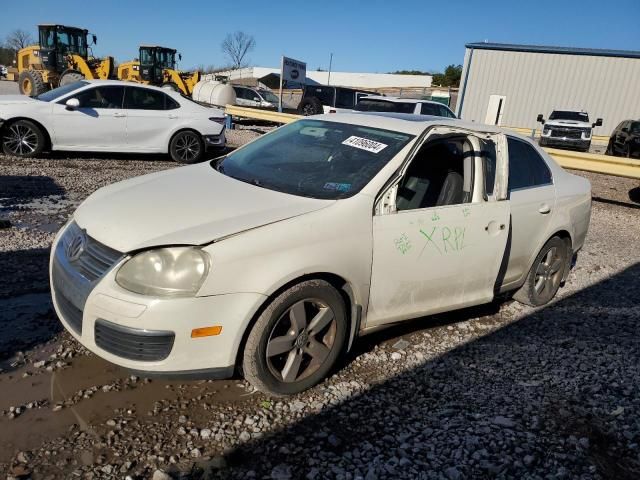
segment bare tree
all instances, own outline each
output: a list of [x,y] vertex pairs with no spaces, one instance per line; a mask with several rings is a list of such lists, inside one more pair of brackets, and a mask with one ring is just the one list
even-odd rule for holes
[[247,65],[244,60],[248,52],[252,51],[255,47],[256,43],[254,37],[241,31],[237,31],[232,34],[228,34],[221,45],[222,52],[228,57],[232,64],[233,68],[240,68]]
[[33,39],[31,35],[27,32],[20,29],[16,29],[7,36],[5,44],[6,44],[6,47],[17,51],[33,43]]

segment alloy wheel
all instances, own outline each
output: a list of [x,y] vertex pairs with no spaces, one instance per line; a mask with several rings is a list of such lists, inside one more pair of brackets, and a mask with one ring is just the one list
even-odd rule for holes
[[546,254],[540,262],[536,270],[534,285],[535,292],[539,296],[543,296],[554,295],[561,282],[563,258],[558,247],[553,246]]
[[4,142],[5,147],[12,153],[16,155],[24,155],[33,153],[38,146],[38,137],[35,131],[27,126],[23,125],[12,125],[9,129],[8,133],[5,137]]
[[325,361],[329,355],[335,342],[337,328],[337,324],[334,312],[329,306],[319,300],[309,299],[297,302],[293,305],[279,318],[274,327],[267,343],[266,354],[268,367],[272,374],[281,381],[289,383],[299,381],[314,373]]
[[303,111],[303,115],[305,116],[309,116],[314,115],[315,111],[315,110],[314,106],[310,104],[305,104],[302,109]]
[[190,162],[198,158],[201,147],[198,138],[193,134],[186,133],[176,139],[175,148],[177,154],[181,161]]

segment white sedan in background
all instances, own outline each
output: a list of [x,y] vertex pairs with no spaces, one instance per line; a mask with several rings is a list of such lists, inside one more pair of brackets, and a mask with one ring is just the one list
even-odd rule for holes
[[555,296],[587,234],[591,210],[590,182],[565,170],[526,138],[493,127],[440,118],[395,118],[379,114],[340,114],[302,119],[269,133],[218,160],[132,179],[99,189],[81,205],[53,243],[50,267],[54,306],[65,328],[88,349],[113,363],[147,374],[229,377],[239,368],[253,385],[273,395],[297,393],[321,381],[358,336],[401,321],[492,301],[497,295],[512,293],[515,299],[531,305],[544,305]]
[[0,137],[4,154],[22,157],[34,157],[46,150],[137,153],[169,153],[173,160],[184,163],[193,163],[201,160],[207,147],[220,148],[225,146],[224,114],[222,110],[202,106],[176,92],[165,89],[112,80],[82,80],[47,92],[35,98],[20,95],[0,96]]

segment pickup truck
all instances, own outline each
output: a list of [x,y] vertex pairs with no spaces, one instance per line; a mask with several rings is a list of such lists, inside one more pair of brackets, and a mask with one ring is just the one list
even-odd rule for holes
[[537,116],[537,121],[543,124],[543,129],[540,140],[540,146],[548,146],[552,147],[576,149],[585,151],[589,151],[591,144],[592,134],[593,128],[602,125],[602,119],[598,118],[595,123],[591,124],[587,113],[583,111],[554,110],[546,121],[541,113]]

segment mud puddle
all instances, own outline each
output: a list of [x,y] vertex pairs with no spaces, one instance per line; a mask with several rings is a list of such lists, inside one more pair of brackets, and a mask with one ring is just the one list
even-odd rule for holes
[[[108,427],[106,423],[111,419],[124,417],[131,421],[148,422],[177,421],[179,415],[201,415],[209,403],[241,403],[251,396],[237,380],[215,381],[170,381],[133,376],[127,371],[90,354],[74,358],[68,367],[50,372],[46,371],[26,377],[21,376],[22,369],[13,373],[0,375],[0,410],[6,413],[0,417],[0,462],[8,461],[20,451],[35,449],[44,443],[65,435],[76,429],[95,436],[97,441]],[[11,420],[8,415],[10,407],[21,407],[21,414]],[[36,406],[27,409],[28,403]]]

